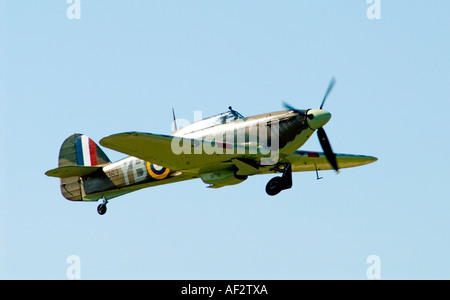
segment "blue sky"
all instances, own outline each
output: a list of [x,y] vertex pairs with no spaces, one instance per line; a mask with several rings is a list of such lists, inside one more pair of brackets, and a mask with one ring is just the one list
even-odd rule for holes
[[[449,150],[448,127],[450,67],[450,22],[448,1],[381,1],[381,20],[368,20],[366,13],[369,6],[365,0],[333,1],[81,1],[81,19],[69,20],[65,14],[69,6],[65,0],[39,1],[1,1],[0,6],[0,132],[2,145],[0,149],[2,193],[0,199],[0,279],[66,279],[67,259],[71,254],[80,257],[81,279],[367,279],[367,256],[376,255],[380,258],[381,279],[450,279],[450,230],[448,186]],[[325,178],[317,182],[315,173],[294,173],[294,187],[272,198],[263,189],[272,176],[253,176],[240,185],[211,190],[199,180],[142,190],[110,201],[107,215],[99,216],[96,211],[97,203],[76,203],[65,200],[60,194],[58,180],[43,175],[46,170],[56,167],[59,149],[65,138],[74,133],[84,133],[97,142],[104,136],[125,131],[139,131],[170,134],[172,106],[178,117],[194,121],[194,111],[201,111],[204,117],[225,111],[229,105],[245,116],[281,110],[283,100],[298,108],[315,108],[319,106],[329,81],[334,75],[338,81],[324,108],[334,115],[325,128],[335,152],[378,156],[379,162],[363,167],[343,170],[338,176],[333,171],[320,173]],[[314,135],[302,149],[321,150]],[[103,148],[112,161],[125,156]]]

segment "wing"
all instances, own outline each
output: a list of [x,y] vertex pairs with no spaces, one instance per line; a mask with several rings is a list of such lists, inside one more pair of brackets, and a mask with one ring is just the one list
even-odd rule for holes
[[[225,150],[223,154],[217,155],[218,154],[210,155],[201,150],[197,150],[202,141],[191,139],[182,139],[178,137],[138,132],[128,132],[113,135],[103,138],[100,142],[101,145],[106,147],[174,170],[209,171],[228,168],[233,165],[238,168],[237,175],[251,175],[268,173],[272,173],[273,166],[258,166],[254,160],[238,158],[236,154],[226,154]],[[332,170],[333,168],[329,163],[323,152],[301,151],[297,151],[281,159],[280,163],[291,163],[293,172],[323,170]],[[375,157],[362,155],[342,154],[336,154],[337,162],[340,168],[347,168],[359,166],[371,163],[377,160]]]
[[224,153],[219,155],[215,154],[211,155],[202,150],[202,146],[205,147],[201,140],[189,139],[185,139],[178,137],[138,132],[128,132],[113,135],[103,138],[100,142],[101,145],[114,150],[169,168],[173,170],[189,170],[198,169],[213,164],[217,164],[228,160],[237,155]]
[[[297,151],[279,160],[279,164],[290,163],[292,167],[293,172],[313,171],[318,170],[331,170],[335,169],[331,166],[323,152],[301,151]],[[230,167],[229,165],[233,164],[237,169],[236,175],[250,175],[274,173],[274,166],[259,166],[255,161],[242,159],[231,159],[227,167],[226,163],[222,163],[222,168]],[[342,154],[336,154],[337,161],[339,168],[348,168],[360,166],[377,161],[376,157],[362,155]]]
[[[283,157],[277,165],[287,163],[291,164],[293,172],[313,171],[318,170],[333,170],[333,167],[329,163],[324,153],[323,152],[301,151],[296,151],[290,155]],[[233,158],[227,161],[202,168],[199,172],[211,172],[223,169],[228,169],[232,168],[236,169],[236,175],[246,176],[261,174],[267,174],[276,172],[273,165],[261,166],[256,160],[241,158]],[[337,162],[340,168],[348,168],[360,166],[377,161],[376,157],[362,155],[344,154],[336,154]]]
[[[333,168],[328,161],[324,153],[320,152],[304,151],[297,151],[292,154],[285,157],[281,162],[287,162],[291,163],[292,167],[292,171],[297,172],[306,171],[325,170],[332,170]],[[376,157],[362,155],[342,154],[336,154],[337,161],[339,168],[348,168],[360,166],[368,164],[377,161]]]

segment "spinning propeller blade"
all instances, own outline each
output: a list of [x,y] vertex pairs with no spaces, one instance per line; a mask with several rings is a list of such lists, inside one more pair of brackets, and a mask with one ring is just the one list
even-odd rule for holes
[[291,110],[297,113],[302,116],[305,116],[306,114],[306,110],[300,110],[293,107],[285,102],[283,102],[283,105],[286,109]]
[[330,143],[324,129],[320,127],[317,131],[318,138],[325,155],[328,161],[336,172],[338,172],[339,168],[337,164],[336,156],[333,151],[331,147]]
[[322,109],[327,98],[334,85],[336,81],[333,77],[330,82],[328,87],[321,104],[319,108]]

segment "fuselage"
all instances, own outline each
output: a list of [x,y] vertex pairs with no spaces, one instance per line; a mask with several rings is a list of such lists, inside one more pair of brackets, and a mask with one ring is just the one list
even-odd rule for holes
[[[190,124],[174,132],[171,136],[200,141],[206,141],[230,157],[236,154],[244,155],[258,164],[262,164],[261,159],[265,157],[272,159],[267,164],[275,165],[279,159],[294,152],[304,144],[314,132],[316,124],[311,125],[306,113],[302,114],[288,110],[257,115],[249,117],[243,117],[232,112],[228,112]],[[164,167],[131,156],[103,167],[102,172],[92,174],[83,178],[83,184],[85,200],[97,200],[106,195],[110,198],[124,194],[134,190],[150,186],[157,181],[166,181],[170,182],[179,174],[178,170],[170,170]]]
[[282,153],[290,154],[304,144],[314,131],[308,127],[306,117],[300,115],[291,111],[278,111],[249,117],[233,118],[231,113],[226,113],[188,125],[176,131],[171,135],[179,137],[207,141],[211,140],[223,142],[226,145],[232,144],[238,147],[244,146],[248,149],[275,148],[270,145],[278,146],[278,150]]

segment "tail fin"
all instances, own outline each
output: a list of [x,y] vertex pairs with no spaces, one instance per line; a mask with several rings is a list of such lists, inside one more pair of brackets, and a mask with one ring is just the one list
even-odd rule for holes
[[66,139],[62,145],[59,155],[59,167],[68,166],[91,166],[104,165],[110,163],[110,161],[108,158],[98,145],[85,135],[79,134],[74,134]]
[[83,190],[81,177],[87,175],[96,171],[104,165],[111,163],[109,159],[99,146],[88,137],[82,134],[75,134],[68,137],[63,143],[60,150],[59,157],[58,168],[46,172],[47,175],[61,178],[61,191],[64,197],[69,200],[78,201],[83,200]]

